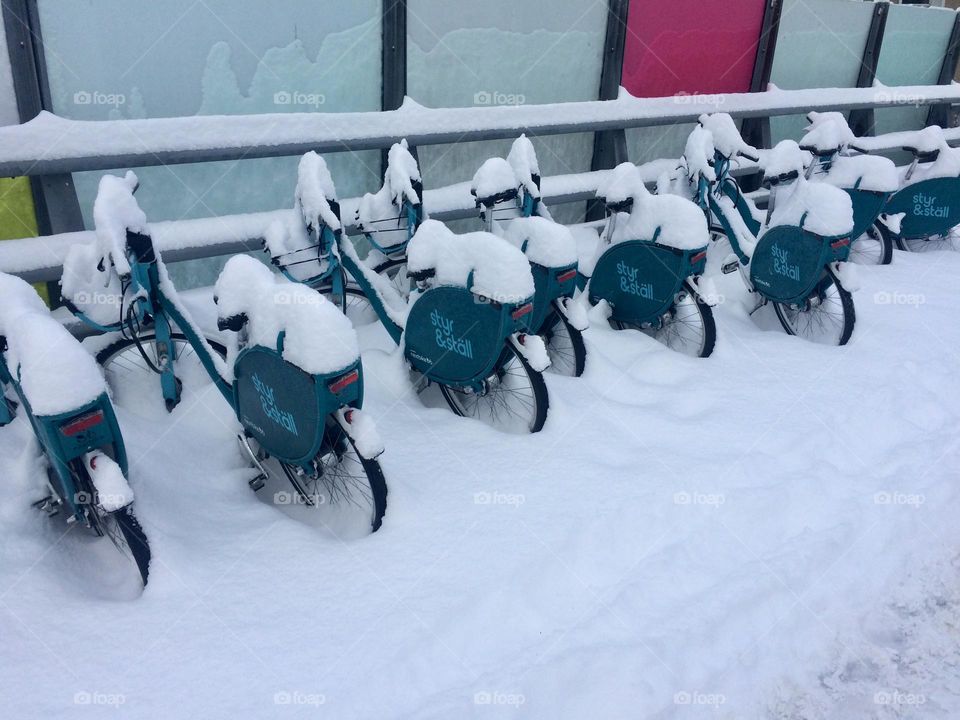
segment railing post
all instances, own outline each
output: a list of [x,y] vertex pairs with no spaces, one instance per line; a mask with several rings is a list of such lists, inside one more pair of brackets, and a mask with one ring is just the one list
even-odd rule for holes
[[[889,11],[889,2],[875,2],[874,9],[863,53],[860,71],[857,81],[856,87],[861,88],[872,87],[876,78],[876,74]],[[848,123],[856,136],[869,136],[875,133],[875,113],[873,108],[851,111]]]
[[[617,100],[621,83],[627,31],[629,0],[608,0],[607,6],[608,10],[603,60],[598,100]],[[591,167],[593,171],[611,169],[622,163],[627,161],[626,132],[622,129],[596,132]],[[590,221],[602,219],[605,213],[604,205],[593,199],[588,204],[586,220]]]
[[[764,92],[769,84],[771,76],[782,10],[782,0],[767,0],[763,15],[754,68],[751,79],[750,92]],[[771,124],[769,116],[764,117],[745,118],[741,126],[741,133],[746,142],[758,148],[769,148],[771,144]],[[753,190],[759,187],[760,175],[747,175],[740,180],[745,190]]]
[[[382,0],[382,95],[381,110],[388,111],[400,108],[407,93],[407,7],[406,0]],[[381,153],[382,172],[386,172],[388,152],[385,148]],[[416,148],[411,147],[411,151],[416,156]]]
[[[956,74],[958,61],[960,55],[960,13],[958,11],[953,27],[938,80],[938,84],[943,85],[951,84]],[[938,125],[945,128],[954,125],[950,105],[935,105],[930,108],[927,120],[927,125]]]
[[[3,17],[19,118],[21,123],[31,120],[43,110],[53,110],[45,61],[36,0],[2,0]],[[33,177],[30,180],[38,229],[41,235],[56,234],[84,229],[84,224],[71,173]],[[52,304],[58,304],[59,290],[56,283],[48,283],[49,296]]]

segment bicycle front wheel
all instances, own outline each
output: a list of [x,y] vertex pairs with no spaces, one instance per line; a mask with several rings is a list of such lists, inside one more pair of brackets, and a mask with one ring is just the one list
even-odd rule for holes
[[852,335],[855,323],[855,309],[851,294],[841,286],[837,277],[831,269],[827,268],[824,276],[815,292],[802,306],[774,303],[776,313],[785,331],[790,334],[821,344],[842,346],[846,344]]
[[536,433],[542,429],[546,420],[549,404],[547,389],[541,373],[534,370],[509,344],[505,349],[500,368],[495,374],[485,380],[481,390],[440,385],[441,392],[451,409],[459,416],[473,418],[500,430],[518,433]]
[[858,264],[869,265],[886,265],[891,263],[893,254],[893,241],[889,232],[879,222],[875,222],[865,233],[855,240],[851,248],[849,260]]

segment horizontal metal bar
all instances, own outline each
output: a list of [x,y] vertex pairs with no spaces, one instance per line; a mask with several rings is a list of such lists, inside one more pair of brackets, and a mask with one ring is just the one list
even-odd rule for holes
[[523,133],[533,136],[578,133],[694,122],[704,112],[726,112],[737,118],[768,117],[819,111],[846,111],[870,107],[921,106],[960,102],[960,85],[885,88],[786,90],[766,92],[642,99],[625,96],[616,100],[509,107],[478,107],[428,110],[409,101],[398,111],[366,113],[314,113],[167,118],[109,121],[70,121],[45,112],[26,124],[0,128],[0,176],[44,175],[69,172],[298,155],[310,150],[322,153],[384,149],[404,136],[414,146],[513,138]]

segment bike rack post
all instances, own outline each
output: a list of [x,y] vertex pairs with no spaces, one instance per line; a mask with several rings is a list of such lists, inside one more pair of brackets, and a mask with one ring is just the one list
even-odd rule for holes
[[[938,84],[947,85],[951,83],[956,75],[958,60],[960,56],[960,11],[955,18],[954,24],[945,55],[938,80]],[[951,120],[951,105],[934,105],[930,109],[927,120],[927,125],[938,125],[944,128],[950,127],[954,124]]]
[[[628,0],[608,0],[607,6],[608,12],[603,62],[599,94],[599,100],[616,100],[621,83],[625,49],[629,4]],[[625,129],[596,131],[591,167],[593,171],[613,168],[628,159]],[[586,219],[590,221],[602,219],[605,214],[603,204],[594,199],[588,203]]]
[[[863,53],[860,71],[857,82],[856,87],[861,88],[872,87],[875,81],[877,69],[889,11],[889,2],[876,2]],[[848,121],[851,128],[856,136],[872,136],[875,131],[875,113],[873,108],[866,108],[851,111]]]
[[[764,92],[770,82],[782,9],[782,0],[768,0],[763,16],[752,78],[749,92]],[[771,125],[769,116],[744,119],[741,128],[741,134],[747,143],[758,148],[769,148],[771,144]],[[745,191],[752,191],[759,188],[761,179],[758,174],[743,177],[741,184]]]
[[[382,48],[381,65],[382,83],[381,110],[385,111],[398,110],[401,106],[407,93],[407,9],[406,0],[382,0]],[[381,149],[381,175],[387,171],[388,149]]]

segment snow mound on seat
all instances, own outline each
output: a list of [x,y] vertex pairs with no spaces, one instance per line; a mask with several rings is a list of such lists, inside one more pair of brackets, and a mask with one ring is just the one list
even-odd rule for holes
[[765,178],[773,178],[793,172],[799,175],[804,174],[808,158],[808,154],[801,150],[799,145],[795,141],[789,140],[784,140],[779,143],[765,156],[763,166]]
[[471,185],[471,192],[479,199],[492,197],[507,191],[518,188],[520,184],[509,162],[503,158],[495,157],[486,160],[473,177]]
[[540,176],[539,162],[533,144],[525,134],[515,140],[507,157],[508,162],[512,168],[516,178],[528,194],[535,198],[540,198],[540,189],[534,179],[533,175]]
[[806,129],[806,133],[798,144],[803,148],[812,148],[820,152],[837,151],[843,151],[857,139],[850,128],[844,115],[839,112],[810,112],[807,117],[810,123]]
[[825,183],[810,182],[801,176],[793,185],[782,190],[769,223],[769,228],[780,226],[802,226],[805,230],[821,236],[832,237],[847,235],[852,232],[854,223],[852,201],[848,193],[833,186]]
[[9,369],[16,376],[19,372],[20,384],[34,413],[38,415],[55,415],[73,410],[93,401],[106,391],[106,384],[96,361],[62,325],[50,316],[48,309],[30,285],[16,277],[0,273],[0,334],[7,338],[8,347],[6,358]]
[[576,242],[568,227],[540,217],[531,217],[527,218],[516,218],[508,223],[505,230],[505,238],[521,250],[526,242],[525,254],[530,262],[547,267],[562,267],[574,264],[577,260]]
[[[519,249],[506,240],[486,232],[476,232],[459,235],[454,233],[439,221],[427,220],[419,229],[408,246],[408,268],[413,274],[433,268],[436,272],[434,284],[463,287],[477,294],[505,303],[523,301],[534,295],[534,283],[527,258]],[[472,286],[468,288],[468,280],[472,272],[473,278]]]
[[704,213],[695,203],[676,195],[653,195],[647,190],[639,169],[631,163],[623,163],[612,171],[605,182],[598,189],[597,194],[608,203],[620,202],[629,198],[633,198],[633,207],[626,221],[619,219],[610,242],[615,243],[633,240],[653,240],[656,236],[656,242],[680,250],[691,250],[704,247],[709,244],[709,231]]
[[866,191],[881,192],[895,192],[899,187],[900,182],[897,167],[890,159],[878,156],[860,155],[856,156],[839,156],[833,161],[830,171],[821,178],[826,182],[841,188],[854,188],[859,181],[858,189]]
[[275,275],[263,264],[246,255],[237,255],[229,260],[215,284],[220,318],[226,318],[243,313],[248,317],[247,330],[250,344],[276,349],[279,333],[285,332],[283,358],[311,374],[327,374],[339,371],[355,362],[359,356],[357,338],[350,321],[330,302],[319,293],[304,285],[286,280]]
[[917,182],[930,179],[956,177],[960,176],[960,150],[952,147],[948,144],[942,130],[939,126],[929,126],[923,130],[913,133],[909,145],[921,152],[932,152],[940,149],[939,157],[934,162],[919,164],[913,174],[907,182],[911,184]]
[[298,178],[296,190],[296,202],[307,224],[314,225],[318,219],[335,231],[342,228],[340,219],[329,203],[337,201],[336,189],[325,161],[313,150],[302,156],[298,166]]

